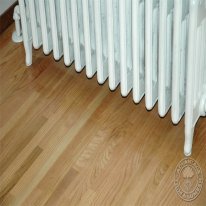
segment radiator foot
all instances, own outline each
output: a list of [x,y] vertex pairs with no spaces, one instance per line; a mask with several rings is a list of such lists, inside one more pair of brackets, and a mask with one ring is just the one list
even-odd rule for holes
[[19,36],[15,30],[12,35],[12,41],[16,43],[19,43],[23,41],[23,39],[22,35]]
[[184,148],[184,155],[187,157],[191,156],[192,152],[192,145],[185,145]]
[[26,58],[26,64],[27,66],[31,66],[32,64],[32,42],[27,42],[29,43],[25,44],[25,48]]
[[32,65],[32,60],[30,56],[28,55],[26,55],[26,66],[28,66],[28,67]]
[[200,103],[200,110],[201,116],[206,116],[206,93],[205,96],[204,94]]
[[190,152],[184,151],[184,155],[187,157],[190,157],[192,153],[193,152]]
[[184,149],[184,153],[186,157],[191,156],[192,152],[193,137],[194,135],[194,127],[188,128],[186,126],[185,131],[185,138]]

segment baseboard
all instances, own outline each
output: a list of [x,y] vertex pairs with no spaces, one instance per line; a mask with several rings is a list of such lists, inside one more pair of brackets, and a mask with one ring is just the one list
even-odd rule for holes
[[14,22],[13,18],[13,14],[14,8],[18,3],[19,2],[16,2],[6,10],[0,17],[0,34],[1,34]]

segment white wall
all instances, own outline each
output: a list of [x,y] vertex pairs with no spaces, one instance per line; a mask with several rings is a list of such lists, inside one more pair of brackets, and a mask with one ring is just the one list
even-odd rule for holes
[[17,1],[15,0],[0,0],[0,15],[1,15],[15,2]]

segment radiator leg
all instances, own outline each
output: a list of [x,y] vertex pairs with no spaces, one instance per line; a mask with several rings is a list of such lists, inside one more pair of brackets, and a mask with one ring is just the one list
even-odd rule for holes
[[20,12],[18,4],[14,9],[13,18],[15,22],[15,29],[17,29],[13,32],[12,37],[13,42],[18,43],[23,41],[22,33],[21,29],[20,18]]
[[194,127],[188,128],[187,126],[185,129],[185,139],[184,148],[184,152],[185,156],[191,156],[192,152],[193,137],[194,135]]
[[23,46],[25,46],[26,60],[26,65],[29,66],[32,64],[32,41],[29,41],[28,43]]
[[[201,116],[204,116],[202,117],[206,116],[206,94],[204,94],[200,103],[200,112]],[[205,89],[206,89],[206,88],[205,87]]]

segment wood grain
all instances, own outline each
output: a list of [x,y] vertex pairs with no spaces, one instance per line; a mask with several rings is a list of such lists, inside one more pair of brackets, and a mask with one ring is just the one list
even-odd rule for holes
[[[99,86],[95,77],[91,80],[86,79],[85,71],[78,74],[74,69],[74,65],[68,68],[64,66],[63,59],[56,63],[51,55],[44,56],[41,49],[34,51],[33,60],[33,65],[29,68],[25,66],[25,54],[22,44],[14,44],[11,40],[11,35],[15,25],[13,25],[0,36],[0,112],[1,116],[0,123],[0,147],[1,151],[0,160],[0,201],[1,206],[32,205],[59,206],[82,205],[115,205],[119,206],[148,205],[191,205],[206,206],[206,179],[204,182],[203,189],[199,197],[191,203],[185,202],[179,198],[174,189],[174,172],[179,161],[183,159],[184,127],[183,121],[176,127],[171,122],[170,112],[165,118],[158,117],[157,106],[150,112],[146,111],[144,100],[138,105],[133,104],[131,93],[128,98],[121,98],[119,88],[114,92],[110,92],[107,81],[103,86]],[[198,162],[206,178],[206,119],[201,117],[196,128],[192,158]]]

